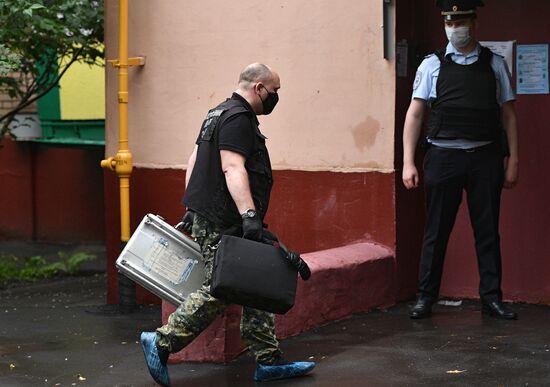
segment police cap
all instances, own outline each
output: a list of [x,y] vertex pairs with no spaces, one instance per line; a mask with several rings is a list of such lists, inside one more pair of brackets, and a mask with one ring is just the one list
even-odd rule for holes
[[484,6],[484,3],[480,0],[436,0],[436,5],[441,8],[441,13],[444,17],[445,20],[455,20],[467,18],[476,17],[476,8],[479,6]]

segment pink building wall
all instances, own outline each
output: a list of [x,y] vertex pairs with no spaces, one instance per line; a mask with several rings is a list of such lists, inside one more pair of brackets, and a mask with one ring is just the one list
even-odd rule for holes
[[[341,246],[354,241],[374,241],[393,248],[395,244],[395,205],[393,163],[394,131],[394,62],[383,58],[382,3],[377,0],[336,2],[325,0],[315,2],[285,1],[240,5],[222,0],[153,2],[146,0],[135,0],[130,3],[129,56],[142,55],[147,57],[144,68],[130,69],[129,104],[130,147],[135,165],[131,189],[132,227],[136,227],[146,212],[157,212],[175,224],[185,211],[180,203],[187,161],[206,111],[235,91],[239,73],[247,63],[261,61],[273,67],[281,76],[280,102],[272,116],[259,116],[262,131],[267,137],[275,178],[273,197],[267,221],[289,246],[302,252]],[[113,264],[119,251],[117,182],[113,175],[106,175],[105,186],[109,267],[109,302],[116,302],[116,271]],[[107,68],[107,137],[106,155],[115,154],[117,145],[116,71]],[[107,59],[117,57],[117,2],[106,2],[106,35]],[[140,291],[140,300],[150,299]]]

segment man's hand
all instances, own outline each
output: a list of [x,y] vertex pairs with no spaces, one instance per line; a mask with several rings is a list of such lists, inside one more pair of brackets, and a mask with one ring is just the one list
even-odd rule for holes
[[194,221],[194,217],[195,213],[191,210],[188,210],[184,215],[181,221],[182,227],[182,228],[186,233],[191,234]]
[[411,189],[419,187],[418,186],[419,180],[419,176],[418,171],[415,165],[413,164],[404,164],[403,169],[402,177],[403,183],[407,189]]
[[517,183],[518,177],[518,161],[509,157],[505,159],[505,171],[504,188],[510,189],[515,187]]
[[286,257],[299,273],[302,279],[304,280],[308,280],[311,276],[311,272],[309,267],[306,262],[302,259],[298,253],[292,251],[288,251],[288,253]]
[[257,215],[249,218],[244,218],[242,222],[243,236],[244,238],[261,242],[263,241],[263,224]]

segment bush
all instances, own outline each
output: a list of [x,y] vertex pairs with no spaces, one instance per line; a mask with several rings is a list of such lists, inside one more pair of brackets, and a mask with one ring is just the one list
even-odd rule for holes
[[9,125],[17,113],[47,93],[58,84],[61,78],[71,65],[77,61],[91,65],[103,63],[103,47],[104,35],[103,31],[104,13],[103,1],[93,0],[0,0],[0,93],[6,94],[17,102],[17,106],[7,112],[0,114],[0,143],[5,133],[10,133]]
[[36,256],[21,258],[12,255],[6,256],[0,256],[0,281],[4,282],[9,281],[32,281],[32,280],[49,278],[62,275],[73,275],[77,273],[83,263],[97,259],[95,255],[84,252],[69,254],[62,252],[58,253],[59,261],[49,262],[44,258],[40,256]]

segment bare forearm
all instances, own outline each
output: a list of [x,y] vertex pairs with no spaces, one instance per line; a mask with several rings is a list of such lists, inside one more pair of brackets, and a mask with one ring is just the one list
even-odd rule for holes
[[187,166],[185,181],[185,187],[187,187],[194,168],[198,147],[199,146],[195,146],[194,150],[189,158]]
[[239,213],[243,213],[248,209],[255,209],[250,189],[248,175],[244,167],[229,167],[223,170],[229,192],[239,211]]
[[407,113],[404,127],[403,136],[403,159],[404,165],[414,165],[416,147],[420,136],[423,115],[423,111],[418,111],[417,107],[411,105]]
[[419,181],[419,176],[418,171],[415,165],[415,151],[418,140],[420,136],[421,126],[425,108],[425,101],[417,99],[413,99],[407,112],[403,133],[403,166],[402,177],[404,185],[407,189],[412,189],[418,187]]
[[416,123],[409,123],[408,128],[406,124],[403,135],[403,143],[404,149],[403,160],[404,164],[414,164],[415,156],[415,151],[418,140],[420,133],[420,125],[416,125]]
[[502,105],[502,120],[504,129],[507,137],[510,155],[505,160],[505,171],[504,188],[512,188],[518,183],[519,169],[518,135],[517,120],[515,112],[514,102],[508,102]]
[[505,110],[503,116],[503,125],[506,132],[510,154],[510,160],[517,163],[519,160],[518,143],[518,139],[517,118],[513,106]]

